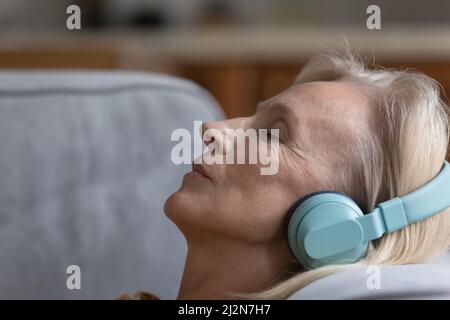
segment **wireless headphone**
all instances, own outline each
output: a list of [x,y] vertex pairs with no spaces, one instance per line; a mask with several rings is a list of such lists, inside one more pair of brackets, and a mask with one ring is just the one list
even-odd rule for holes
[[322,191],[310,193],[297,201],[288,212],[287,236],[290,249],[300,263],[307,269],[312,269],[322,266],[333,264],[355,263],[366,255],[369,241],[380,238],[384,233],[390,233],[401,229],[410,224],[423,220],[440,212],[450,206],[450,164],[445,161],[438,175],[425,185],[413,192],[404,196],[395,198],[378,204],[372,212],[364,214],[357,204],[348,196],[334,191]]

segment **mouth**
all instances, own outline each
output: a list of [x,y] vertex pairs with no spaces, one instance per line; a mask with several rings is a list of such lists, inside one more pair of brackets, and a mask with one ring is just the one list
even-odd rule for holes
[[211,178],[201,164],[197,164],[193,163],[192,166],[192,171],[191,171],[186,175],[193,177],[198,177],[205,178],[209,180],[213,180]]

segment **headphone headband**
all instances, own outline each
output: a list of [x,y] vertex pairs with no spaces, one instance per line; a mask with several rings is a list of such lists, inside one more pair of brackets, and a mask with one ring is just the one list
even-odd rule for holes
[[449,162],[445,161],[440,172],[434,179],[417,190],[400,198],[403,204],[405,211],[407,220],[409,224],[425,219],[435,214],[436,214],[450,206],[450,166]]
[[440,212],[450,206],[450,164],[445,160],[441,169],[437,176],[420,188],[413,192],[401,197],[397,197],[378,204],[374,211],[357,219],[360,223],[364,231],[364,240],[368,241],[376,239],[380,237],[386,232],[390,233],[403,228],[410,224],[423,220]]

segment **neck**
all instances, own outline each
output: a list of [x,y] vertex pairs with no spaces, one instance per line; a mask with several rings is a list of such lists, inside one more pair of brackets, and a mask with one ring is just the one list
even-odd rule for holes
[[229,292],[248,293],[254,293],[268,288],[286,276],[287,272],[294,270],[298,267],[284,239],[281,238],[270,243],[245,244],[223,240],[211,241],[188,241],[188,250],[183,275],[179,292],[178,299],[231,299],[236,298]]

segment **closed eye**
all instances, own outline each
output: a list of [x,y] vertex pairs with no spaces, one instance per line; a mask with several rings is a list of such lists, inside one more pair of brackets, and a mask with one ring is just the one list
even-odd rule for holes
[[262,138],[266,140],[267,142],[271,142],[276,139],[277,139],[279,143],[283,143],[282,142],[280,138],[279,129],[266,129],[264,134],[262,131],[261,134]]

